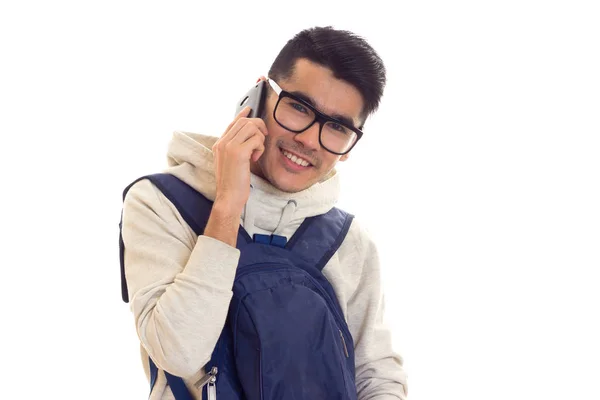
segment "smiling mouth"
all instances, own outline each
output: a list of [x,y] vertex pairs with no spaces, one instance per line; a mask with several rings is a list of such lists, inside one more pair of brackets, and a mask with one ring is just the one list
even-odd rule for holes
[[286,150],[282,149],[280,149],[281,153],[286,157],[293,163],[301,167],[311,167],[312,165],[310,162]]

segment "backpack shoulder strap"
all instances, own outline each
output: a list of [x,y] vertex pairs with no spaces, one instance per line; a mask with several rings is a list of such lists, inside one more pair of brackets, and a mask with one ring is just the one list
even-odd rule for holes
[[[193,398],[186,386],[183,380],[179,377],[172,375],[166,371],[163,371],[166,377],[167,383],[170,388],[172,393],[176,400],[193,400]],[[150,375],[151,379],[150,386],[150,394],[152,394],[152,391],[155,385],[158,374],[158,368],[151,358],[149,356]]]
[[327,213],[318,216],[306,218],[285,247],[306,259],[320,271],[321,271],[332,256],[337,251],[347,234],[354,216],[344,211],[334,207]]
[[[203,232],[211,212],[212,202],[194,189],[178,178],[170,174],[164,173],[149,175],[137,179],[125,188],[123,195],[123,202],[128,192],[134,184],[144,179],[150,180],[176,207],[184,219],[197,235],[201,235]],[[125,275],[124,262],[124,246],[122,234],[122,221],[123,213],[121,213],[121,220],[119,224],[119,239],[121,279],[122,298],[125,303],[129,302],[129,298]]]
[[209,200],[203,195],[181,180],[173,175],[165,173],[146,176],[176,207],[184,219],[197,235],[202,235],[211,211],[213,202]]

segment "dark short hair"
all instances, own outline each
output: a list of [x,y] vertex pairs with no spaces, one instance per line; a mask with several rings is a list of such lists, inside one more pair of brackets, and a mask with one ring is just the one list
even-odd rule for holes
[[351,32],[344,30],[337,30],[329,26],[326,27],[315,27],[303,30],[290,39],[278,54],[269,71],[269,77],[275,80],[288,79],[293,75],[296,61],[302,57],[330,69],[335,77],[354,86],[362,96],[364,104],[360,117],[362,123],[378,108],[386,82],[386,70],[382,60],[374,49],[361,37]]

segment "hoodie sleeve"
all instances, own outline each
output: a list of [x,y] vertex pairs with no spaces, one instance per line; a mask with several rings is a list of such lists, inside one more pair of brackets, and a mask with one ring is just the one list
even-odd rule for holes
[[191,378],[208,362],[224,325],[232,293],[232,287],[239,258],[239,250],[210,237],[196,235],[169,200],[148,180],[142,180],[131,188],[124,201],[122,234],[125,247],[125,271],[130,298],[130,304],[140,341],[158,367],[182,378]]
[[401,356],[393,351],[390,331],[383,321],[384,309],[384,296],[382,289],[378,254],[375,244],[363,231],[362,245],[364,265],[358,285],[353,295],[348,302],[348,320],[353,336],[355,348],[356,378],[356,384],[359,400],[379,400],[406,399],[407,392],[406,377]]

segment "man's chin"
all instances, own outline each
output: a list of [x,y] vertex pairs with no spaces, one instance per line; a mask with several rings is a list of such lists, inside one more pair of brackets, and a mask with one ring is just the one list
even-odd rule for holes
[[301,191],[305,189],[305,187],[301,187],[290,185],[281,185],[275,184],[272,182],[270,183],[279,190],[283,192],[290,193],[296,193]]
[[306,189],[310,186],[310,183],[304,180],[301,180],[296,177],[296,179],[281,179],[281,177],[276,177],[276,178],[269,180],[271,184],[279,190],[284,192],[291,193],[296,193]]

